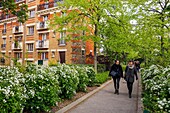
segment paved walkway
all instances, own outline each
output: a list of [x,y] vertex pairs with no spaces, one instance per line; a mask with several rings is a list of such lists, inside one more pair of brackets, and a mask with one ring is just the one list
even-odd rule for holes
[[[113,82],[112,82],[104,88],[86,100],[74,108],[73,108],[66,113],[143,113],[136,110],[139,106],[138,105],[138,101],[136,100],[139,100],[137,95],[140,93],[140,90],[136,87],[138,87],[138,81],[135,81],[134,85],[133,86],[132,98],[129,98],[128,96],[128,92],[126,84],[123,79],[121,79],[120,84],[120,94],[118,95],[114,94]],[[139,92],[137,91],[139,90]]]

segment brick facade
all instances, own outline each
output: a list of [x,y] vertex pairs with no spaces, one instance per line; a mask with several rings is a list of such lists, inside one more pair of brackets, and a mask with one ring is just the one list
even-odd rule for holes
[[[75,50],[75,47],[73,47],[73,42],[75,41],[71,41],[65,42],[65,40],[61,40],[60,37],[65,34],[61,34],[60,32],[55,32],[52,30],[48,28],[48,24],[47,21],[51,18],[53,17],[54,13],[59,16],[61,16],[61,10],[57,9],[57,2],[53,2],[55,1],[64,2],[61,0],[48,0],[48,2],[44,2],[47,0],[16,0],[16,2],[19,6],[20,3],[27,3],[29,12],[28,13],[29,17],[25,25],[26,32],[24,32],[24,25],[20,23],[17,22],[17,20],[16,16],[10,15],[3,16],[3,12],[4,11],[0,10],[0,46],[1,44],[0,50],[1,54],[0,55],[0,65],[13,65],[14,59],[18,59],[17,61],[21,63],[22,63],[22,57],[25,55],[25,60],[27,62],[33,62],[33,63],[46,65],[59,62],[68,64],[77,63],[83,63],[83,62],[74,62],[74,60],[72,59],[79,58],[84,58],[84,62],[85,64],[85,56],[89,54],[90,54],[90,49],[92,53],[93,51],[93,42],[88,41],[86,42],[79,42],[81,43],[79,49],[79,57],[75,57],[73,50]],[[25,54],[23,52],[23,48],[25,44]],[[26,36],[25,39],[25,43],[23,43],[24,41],[24,35]],[[80,59],[77,60],[80,61]]]

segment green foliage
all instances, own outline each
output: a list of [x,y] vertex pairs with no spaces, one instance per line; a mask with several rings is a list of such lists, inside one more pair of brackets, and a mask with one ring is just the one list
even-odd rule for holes
[[99,73],[107,71],[106,70],[106,65],[104,64],[98,64],[97,67],[97,72]]
[[96,74],[97,83],[101,84],[107,81],[109,78],[108,79],[109,72],[104,72]]
[[144,92],[143,93],[143,101],[145,109],[149,110],[151,112],[155,113],[160,113],[169,112],[169,103],[170,97],[169,99],[170,91],[169,85],[170,81],[170,66],[168,66],[165,68],[161,66],[157,65],[152,65],[147,69],[143,69],[142,72],[142,80]]
[[60,64],[55,67],[53,67],[56,72],[55,74],[59,75],[59,85],[61,89],[60,97],[62,98],[66,98],[70,99],[76,94],[77,86],[79,82],[78,73],[78,71],[74,69],[67,65],[63,64]]
[[59,97],[60,89],[58,80],[59,78],[57,74],[55,74],[55,70],[51,68],[44,67],[38,68],[37,66],[33,65],[28,65],[26,68],[27,72],[24,76],[25,81],[23,85],[27,90],[25,95],[27,98],[26,102],[25,107],[26,110],[31,111],[36,113],[42,111],[48,111],[52,110],[49,108],[56,105],[56,102],[59,102]]
[[34,64],[30,64],[23,69],[26,71],[20,71],[19,66],[14,68],[8,67],[4,68],[0,68],[0,102],[1,100],[0,107],[0,112],[4,113],[13,112],[11,113],[22,112],[27,112],[27,111],[35,113],[44,111],[49,113],[51,106],[56,106],[59,101],[64,98],[66,98],[71,99],[76,93],[76,91],[86,91],[87,86],[93,86],[96,82],[96,78],[94,70],[92,67],[84,66],[81,67],[76,65],[72,66],[67,65],[63,64],[59,64],[55,66],[51,67],[32,65]]
[[22,83],[24,82],[23,78],[23,74],[19,72],[18,68],[12,68],[8,67],[6,68],[0,68],[0,112],[3,113],[10,113],[8,112],[14,113],[22,111],[22,110],[24,107],[23,103],[26,101],[26,97],[25,99],[23,92],[24,92],[24,89],[21,84]]
[[2,1],[0,2],[2,6],[2,10],[7,14],[12,14],[18,17],[18,21],[22,23],[24,23],[28,18],[27,11],[28,13],[28,6],[26,4],[22,4],[18,6],[17,5],[14,0],[5,0],[7,1]]

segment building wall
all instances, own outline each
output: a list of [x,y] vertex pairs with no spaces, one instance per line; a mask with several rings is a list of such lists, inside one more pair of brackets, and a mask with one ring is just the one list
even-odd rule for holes
[[[25,33],[24,30],[24,25],[17,22],[17,18],[14,16],[15,17],[5,18],[0,18],[0,46],[1,44],[0,51],[0,59],[5,58],[5,64],[3,65],[11,65],[13,62],[12,58],[13,59],[17,59],[15,58],[20,57],[17,62],[21,62],[22,60],[23,55],[25,55],[25,61],[31,62],[38,63],[38,60],[41,60],[42,58],[46,58],[43,62],[45,66],[46,65],[59,62],[62,61],[60,57],[62,52],[65,52],[65,63],[68,64],[74,63],[72,61],[72,44],[74,43],[70,42],[72,41],[66,42],[65,46],[63,43],[62,46],[59,42],[60,37],[60,33],[58,32],[55,33],[53,30],[49,29],[44,25],[43,16],[48,15],[48,20],[53,17],[54,14],[61,16],[61,11],[55,7],[54,6],[54,0],[49,0],[50,5],[41,5],[45,3],[45,0],[21,0],[21,2],[16,4],[25,3],[28,5],[28,10],[30,11],[34,10],[35,12],[35,16],[31,17],[29,17],[25,24],[26,28],[26,32]],[[88,51],[84,54],[89,54],[89,50],[93,50],[93,42],[87,42],[88,46],[87,47]],[[28,51],[28,45],[30,45],[33,44],[33,51]],[[29,27],[34,27],[34,32],[33,34],[29,34],[29,32],[31,28]],[[46,32],[48,34],[45,40],[43,41],[42,42],[43,37]],[[6,33],[2,33],[4,30],[4,25],[6,22]],[[21,31],[18,32],[17,26],[21,26]],[[25,54],[23,54],[23,47],[25,44]],[[24,39],[24,32],[26,36],[25,40],[25,43],[23,43]],[[6,47],[4,47],[5,45],[3,41],[6,39]],[[2,10],[0,10],[0,15],[2,15]],[[22,37],[23,38],[18,38],[18,37]],[[0,63],[1,66],[3,64],[1,63]],[[29,11],[28,16],[30,13]]]

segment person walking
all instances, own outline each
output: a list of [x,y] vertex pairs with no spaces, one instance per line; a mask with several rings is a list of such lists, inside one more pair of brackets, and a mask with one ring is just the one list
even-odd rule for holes
[[125,74],[125,79],[127,83],[128,92],[129,94],[129,98],[131,98],[131,97],[133,86],[134,81],[135,77],[133,76],[136,76],[136,80],[138,80],[137,72],[136,68],[134,64],[134,61],[129,61],[127,67],[126,65]]
[[110,70],[109,75],[112,76],[113,82],[114,82],[115,94],[119,95],[119,88],[120,78],[123,77],[123,72],[121,64],[120,66],[120,61],[119,60],[115,60],[115,62],[112,66]]

